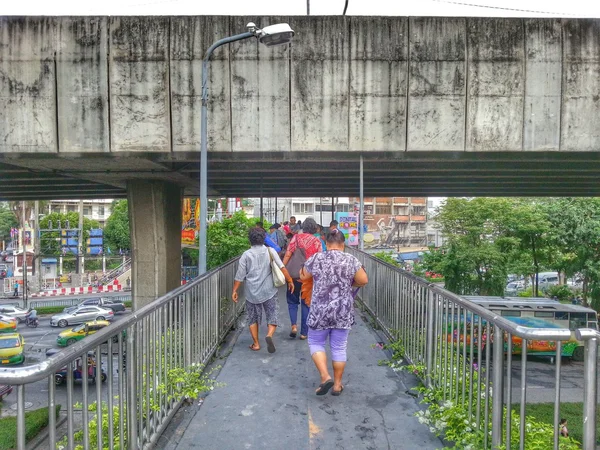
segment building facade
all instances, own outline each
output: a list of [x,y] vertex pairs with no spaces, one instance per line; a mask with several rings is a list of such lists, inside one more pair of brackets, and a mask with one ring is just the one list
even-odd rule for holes
[[[83,200],[83,214],[85,218],[98,221],[103,229],[104,228],[105,222],[111,214],[111,210],[113,199],[95,199],[93,200]],[[58,213],[79,212],[79,200],[51,200],[48,204],[48,213]]]

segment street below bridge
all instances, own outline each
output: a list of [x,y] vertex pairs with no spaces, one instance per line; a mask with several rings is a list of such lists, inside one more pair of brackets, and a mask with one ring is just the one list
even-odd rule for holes
[[[30,366],[47,359],[46,352],[51,349],[60,349],[56,344],[56,340],[59,333],[73,327],[61,328],[50,326],[50,315],[39,318],[39,326],[35,328],[26,327],[25,324],[19,324],[18,331],[25,340],[25,365]],[[26,410],[34,410],[48,405],[48,380],[42,380],[26,386]],[[6,396],[0,406],[0,416],[16,415],[16,388],[10,395]],[[65,385],[56,386],[56,404],[61,404],[63,412],[67,406],[67,390]],[[113,359],[113,384],[114,392],[117,392],[119,371],[118,361],[115,355]],[[83,399],[81,382],[75,384],[73,399],[74,403],[81,403]],[[88,388],[88,399],[90,403],[95,401],[96,397],[95,385],[90,382]],[[115,314],[114,323],[124,319],[132,313],[127,311]],[[103,384],[103,398],[107,396],[107,385]],[[106,365],[106,354],[103,358],[104,370],[108,369]]]

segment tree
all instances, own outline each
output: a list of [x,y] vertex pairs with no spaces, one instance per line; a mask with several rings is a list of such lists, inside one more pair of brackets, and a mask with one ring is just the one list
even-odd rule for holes
[[107,219],[104,231],[105,248],[109,248],[113,252],[118,251],[118,249],[130,249],[131,247],[128,208],[127,200],[118,200],[113,202],[110,217]]
[[538,297],[538,277],[541,267],[549,267],[556,263],[558,256],[554,246],[552,245],[549,233],[551,225],[542,203],[529,200],[513,199],[511,213],[505,216],[504,231],[506,235],[518,238],[520,252],[514,252],[508,263],[510,271],[520,275],[534,275],[533,297]]
[[596,310],[600,309],[600,198],[562,198],[546,204],[545,208],[551,225],[553,243],[559,249],[561,256],[559,263],[564,269],[567,275],[571,276],[578,272],[583,275],[583,294],[585,300],[590,295],[592,305]]
[[439,207],[435,218],[447,240],[441,251],[435,252],[424,258],[424,264],[427,269],[444,275],[446,288],[458,294],[503,295],[507,274],[507,262],[518,246],[519,240],[506,234],[507,216],[511,214],[512,205],[509,200],[500,198],[450,198]]
[[11,211],[6,203],[0,203],[0,241],[6,240],[10,239],[10,232],[11,228],[20,226],[19,225],[17,218],[12,211]]
[[250,228],[256,225],[257,219],[248,219],[243,211],[235,212],[230,218],[225,218],[220,222],[211,223],[208,227],[207,242],[207,269],[212,269],[239,255],[249,248],[248,232]]

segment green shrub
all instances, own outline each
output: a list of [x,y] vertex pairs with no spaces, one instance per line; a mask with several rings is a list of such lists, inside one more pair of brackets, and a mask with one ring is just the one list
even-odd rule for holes
[[44,314],[44,315],[61,313],[64,309],[67,306],[51,306],[47,307],[37,307],[35,308],[38,314],[40,315]]
[[[25,412],[26,441],[33,439],[44,428],[48,425],[48,408],[44,407],[36,410]],[[16,417],[11,416],[0,419],[0,450],[6,450],[16,448],[17,444],[17,426]],[[56,405],[56,417],[59,414],[61,407],[60,405]]]
[[372,255],[372,256],[381,260],[396,267],[400,267],[400,266],[396,259],[393,258],[390,253],[385,252],[381,251]]
[[574,294],[570,287],[566,285],[555,285],[549,287],[546,291],[546,295],[550,298],[557,297],[559,301],[568,301],[572,298]]

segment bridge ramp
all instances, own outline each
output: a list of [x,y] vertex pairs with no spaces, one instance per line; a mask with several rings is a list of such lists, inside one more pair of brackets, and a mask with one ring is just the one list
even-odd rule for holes
[[184,432],[175,433],[168,443],[159,441],[159,449],[255,449],[259,448],[332,449],[438,449],[443,447],[443,443],[413,416],[419,408],[417,400],[405,393],[408,388],[403,379],[386,366],[379,366],[378,361],[387,358],[384,352],[371,346],[381,339],[357,314],[356,324],[350,334],[347,366],[344,378],[345,389],[341,396],[316,396],[314,392],[319,383],[319,377],[310,356],[307,341],[289,339],[289,319],[284,292],[280,297],[280,319],[283,325],[275,334],[276,353],[269,354],[264,343],[266,324],[260,328],[261,349],[258,353],[248,349],[252,341],[247,328],[240,335],[218,376],[218,381],[226,385],[211,392],[189,422]]

